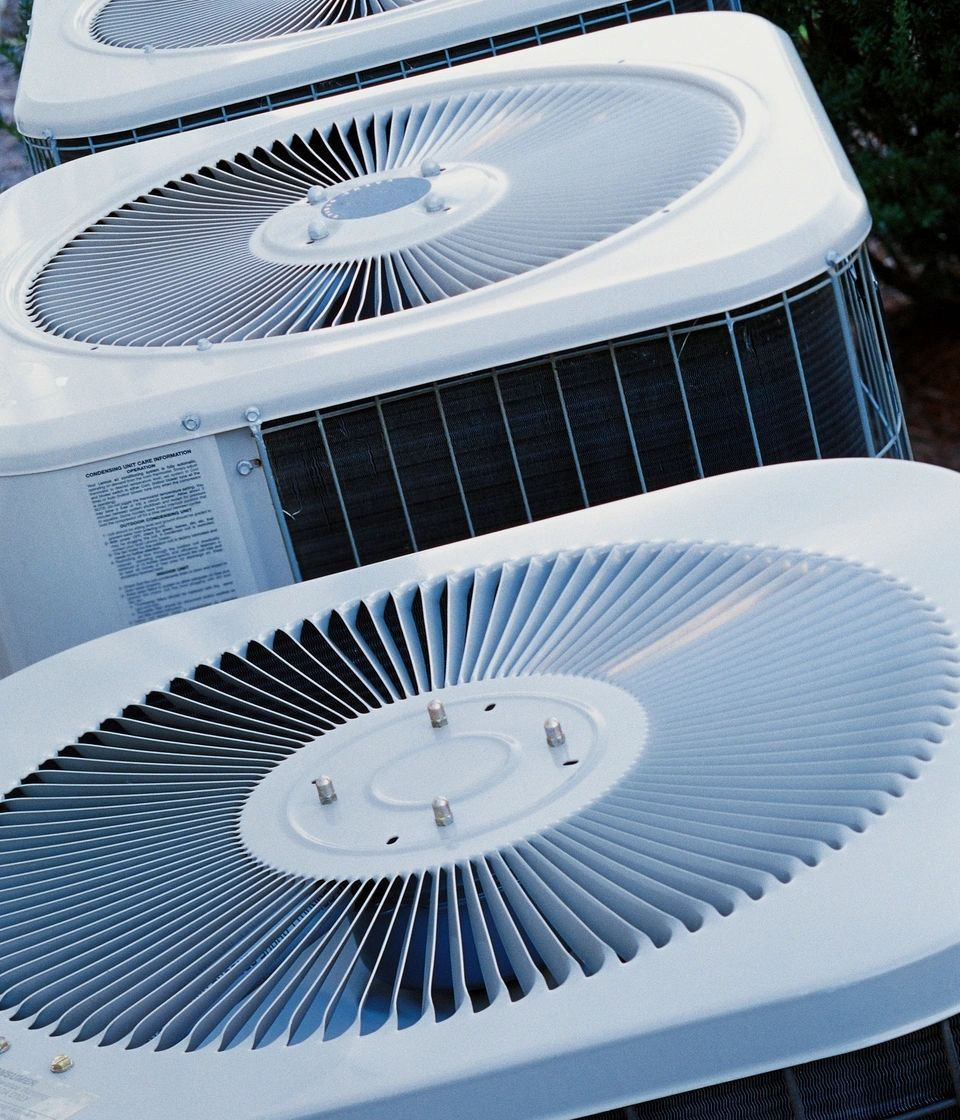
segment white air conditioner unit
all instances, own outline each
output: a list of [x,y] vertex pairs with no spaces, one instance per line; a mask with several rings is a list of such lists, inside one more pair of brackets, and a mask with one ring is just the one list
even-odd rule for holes
[[791,1096],[819,1120],[929,1115],[955,1093],[955,1044],[930,1026],[960,1009],[960,895],[953,872],[960,839],[959,582],[947,542],[960,535],[960,477],[915,463],[852,461],[785,465],[711,479],[156,622],[66,652],[0,682],[1,851],[0,1105],[30,1103],[36,1116],[137,1120],[377,1120],[455,1114],[465,1120],[557,1120],[643,1102],[631,1118],[792,1117]]
[[753,16],[689,16],[581,38],[444,74],[78,161],[27,182],[0,198],[0,240],[10,249],[0,317],[5,368],[0,405],[0,512],[17,530],[0,554],[0,638],[14,667],[127,624],[724,471],[802,458],[909,454],[864,242],[870,223],[864,199],[784,36]]
[[94,152],[337,94],[585,33],[678,12],[740,9],[739,0],[540,0],[310,0],[224,0],[202,4],[184,0],[47,0],[35,7],[16,105],[16,120],[35,171]]

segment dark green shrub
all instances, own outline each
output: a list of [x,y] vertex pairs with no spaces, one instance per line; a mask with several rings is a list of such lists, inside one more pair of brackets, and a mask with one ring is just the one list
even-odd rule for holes
[[934,303],[960,301],[960,0],[927,3],[892,0],[745,0],[745,7],[785,28],[792,36],[870,200],[878,240],[877,265],[884,279],[918,300]]

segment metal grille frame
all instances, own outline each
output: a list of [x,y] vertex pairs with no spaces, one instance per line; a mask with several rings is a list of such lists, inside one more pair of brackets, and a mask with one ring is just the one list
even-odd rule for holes
[[[258,433],[261,457],[295,579],[311,578],[718,473],[781,462],[847,456],[910,459],[912,455],[887,342],[877,284],[864,246],[847,258],[832,260],[825,275],[760,303],[697,320],[485,370],[268,423]],[[655,346],[673,366],[654,388],[639,392],[626,387],[628,365],[634,385],[643,383],[644,371],[632,356]],[[403,427],[415,431],[422,486],[397,437]],[[593,416],[593,439],[575,432],[577,407]],[[370,457],[362,475],[351,470],[350,447]],[[719,343],[728,355],[717,378],[716,359],[704,354]],[[652,438],[648,410],[665,419]],[[415,415],[421,406],[430,409],[432,429]],[[307,459],[311,464],[306,484],[296,469]],[[546,394],[551,399],[550,430],[544,428]],[[541,444],[531,448],[531,430],[544,432]],[[494,425],[499,455],[489,452]],[[731,437],[728,422],[732,416],[740,430]],[[606,381],[604,396],[589,383]],[[510,399],[515,387],[530,399]],[[569,398],[574,382],[580,405]]]
[[84,156],[174,134],[395,81],[420,74],[447,69],[466,63],[655,17],[704,10],[741,11],[740,0],[629,0],[616,4],[521,29],[450,46],[442,50],[399,60],[393,63],[292,88],[128,130],[83,137],[56,138],[50,129],[39,137],[22,136],[30,167],[36,173]]

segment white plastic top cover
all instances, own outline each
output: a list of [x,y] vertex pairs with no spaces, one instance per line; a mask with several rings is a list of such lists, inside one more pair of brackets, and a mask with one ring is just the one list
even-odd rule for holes
[[[0,1103],[58,1103],[50,1115],[108,1120],[202,1114],[208,1120],[379,1120],[454,1112],[465,1120],[560,1120],[866,1046],[945,1018],[960,1009],[960,888],[953,870],[959,839],[960,586],[946,542],[960,534],[960,477],[912,463],[856,460],[787,465],[722,476],[152,623],[62,653],[0,682],[0,847],[2,1027]],[[58,1055],[73,1068],[48,1073]]]
[[250,0],[197,5],[185,0],[166,0],[161,4],[137,0],[50,0],[35,7],[16,105],[16,119],[23,134],[38,137],[49,129],[56,138],[110,134],[360,71],[583,12],[583,0],[536,0],[523,4],[520,17],[514,0]]
[[731,13],[701,13],[602,32],[425,77],[102,154],[52,170],[5,193],[0,201],[0,241],[10,249],[0,299],[0,341],[5,357],[0,389],[0,475],[83,463],[184,438],[183,415],[201,415],[203,434],[237,427],[253,404],[270,419],[713,313],[773,295],[825,272],[828,255],[850,253],[865,237],[870,222],[862,193],[787,38],[762,19]]

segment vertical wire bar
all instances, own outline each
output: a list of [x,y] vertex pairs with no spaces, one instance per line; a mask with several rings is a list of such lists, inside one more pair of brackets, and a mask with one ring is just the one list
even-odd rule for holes
[[730,313],[726,312],[725,317],[729,338],[734,354],[738,377],[745,406],[756,459],[759,466],[763,466],[763,460],[760,448],[744,373],[738,345],[735,334],[734,322]]
[[864,396],[860,367],[853,340],[848,313],[840,283],[840,273],[849,263],[838,262],[830,265],[830,281],[841,326],[842,335],[848,359],[853,386],[867,448],[868,457],[875,457],[876,450]]
[[356,566],[361,567],[361,561],[351,522],[344,498],[338,474],[325,429],[323,417],[318,412],[317,421],[335,489],[347,532],[349,542]]
[[435,386],[434,393],[450,458],[454,471],[456,483],[466,519],[470,537],[475,537],[476,533],[469,508],[454,447],[452,441],[439,388]]
[[550,361],[551,368],[561,407],[564,422],[582,497],[584,508],[589,508],[590,504],[581,467],[572,429],[555,359],[552,355]]
[[821,460],[822,456],[807,383],[790,303],[786,293],[782,297],[788,327],[800,381],[802,392],[815,451],[816,458]]
[[616,349],[612,342],[608,344],[614,373],[629,440],[641,488],[642,493],[648,492],[644,474],[641,463],[632,422],[629,412],[622,381]]
[[856,263],[843,274],[841,281],[846,303],[857,328],[857,337],[863,370],[865,392],[876,413],[878,430],[883,429],[888,437],[893,435],[890,413],[889,401],[882,392],[883,376],[880,367],[880,358],[873,333],[872,326],[869,322],[866,304],[858,285],[856,275]]
[[950,1071],[954,1094],[957,1103],[960,1104],[960,1056],[950,1028],[949,1020],[944,1020],[940,1025],[941,1039]]
[[806,1115],[794,1069],[789,1066],[781,1071],[790,1102],[794,1120],[806,1120]]
[[271,501],[273,505],[283,543],[295,583],[303,581],[302,575],[287,522],[287,515],[283,507],[275,476],[260,424],[256,423],[249,426],[256,443]]
[[667,336],[677,380],[681,395],[683,407],[690,435],[691,443],[699,476],[701,478],[705,477],[695,431],[690,411],[678,353],[676,348],[674,332],[672,327],[667,327]]
[[411,546],[415,553],[418,549],[413,527],[403,489],[383,411],[381,400],[378,396],[375,400],[375,406],[399,498]]
[[879,296],[878,286],[870,261],[868,252],[865,247],[860,250],[859,257],[862,269],[863,282],[872,311],[873,325],[876,337],[879,341],[885,380],[900,429],[899,450],[903,458],[912,459],[913,455],[908,432],[905,423],[902,403],[896,378],[892,356],[884,324],[884,318]]
[[526,518],[529,523],[533,521],[528,499],[520,468],[515,446],[497,375],[493,373],[492,378],[495,389],[504,427],[508,440],[511,456],[523,503]]

